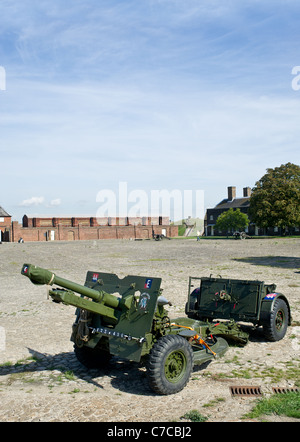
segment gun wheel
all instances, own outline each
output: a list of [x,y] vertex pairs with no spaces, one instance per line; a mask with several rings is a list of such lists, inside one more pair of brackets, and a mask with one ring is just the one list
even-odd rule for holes
[[288,324],[289,319],[289,315],[288,308],[286,302],[281,298],[276,299],[272,310],[270,313],[269,323],[264,326],[264,333],[265,337],[271,341],[277,341],[281,339],[285,336]]
[[98,368],[103,368],[108,365],[109,361],[110,361],[111,355],[104,351],[97,348],[92,348],[84,346],[78,347],[75,343],[74,348],[75,354],[79,362],[87,368],[89,369]]
[[150,387],[157,393],[164,395],[173,394],[183,389],[188,382],[193,368],[193,351],[190,344],[183,337],[175,335],[168,335],[159,339],[152,349],[149,357],[148,366],[148,378]]

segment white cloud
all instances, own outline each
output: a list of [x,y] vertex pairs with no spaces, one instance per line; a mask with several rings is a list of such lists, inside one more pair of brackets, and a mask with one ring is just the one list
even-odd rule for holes
[[31,198],[23,200],[20,206],[30,207],[31,206],[36,206],[40,205],[44,203],[44,197],[31,197]]
[[59,198],[51,200],[50,205],[51,206],[57,206],[61,205],[61,200],[62,199]]

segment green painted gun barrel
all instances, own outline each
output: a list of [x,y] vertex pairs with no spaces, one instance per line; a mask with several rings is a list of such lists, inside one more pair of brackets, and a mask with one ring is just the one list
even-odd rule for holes
[[94,301],[101,302],[108,306],[115,308],[119,307],[119,300],[118,298],[103,291],[99,291],[73,282],[57,276],[52,272],[50,271],[31,264],[24,264],[21,271],[21,274],[28,277],[34,284],[47,285],[57,285],[93,299]]

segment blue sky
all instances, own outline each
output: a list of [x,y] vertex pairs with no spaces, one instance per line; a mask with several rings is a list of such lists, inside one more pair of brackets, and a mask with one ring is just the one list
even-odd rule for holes
[[0,33],[0,65],[5,71],[5,90],[0,90],[0,140],[1,190],[0,205],[19,221],[23,214],[96,214],[98,208],[97,195],[103,188],[118,192],[119,182],[127,182],[128,191],[140,189],[150,194],[151,190],[204,190],[205,207],[211,207],[227,196],[227,186],[236,186],[238,196],[242,196],[242,187],[251,186],[270,168],[289,162],[300,164],[300,91],[292,87],[292,69],[300,64],[300,3],[296,0],[274,1],[238,0],[118,0],[1,0]]

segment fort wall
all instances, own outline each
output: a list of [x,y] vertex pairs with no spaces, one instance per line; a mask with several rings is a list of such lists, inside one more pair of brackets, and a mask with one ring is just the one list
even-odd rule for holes
[[130,220],[131,224],[121,225],[108,219],[102,221],[100,226],[93,218],[71,218],[67,221],[66,217],[62,219],[54,218],[36,218],[23,220],[23,225],[16,221],[12,221],[11,232],[11,242],[18,242],[21,237],[25,241],[62,241],[85,240],[118,239],[151,239],[153,234],[163,234],[168,237],[173,237],[178,236],[178,226],[172,226],[168,224],[162,224],[162,221],[167,221],[161,217],[156,222],[150,225],[143,225],[141,220]]

